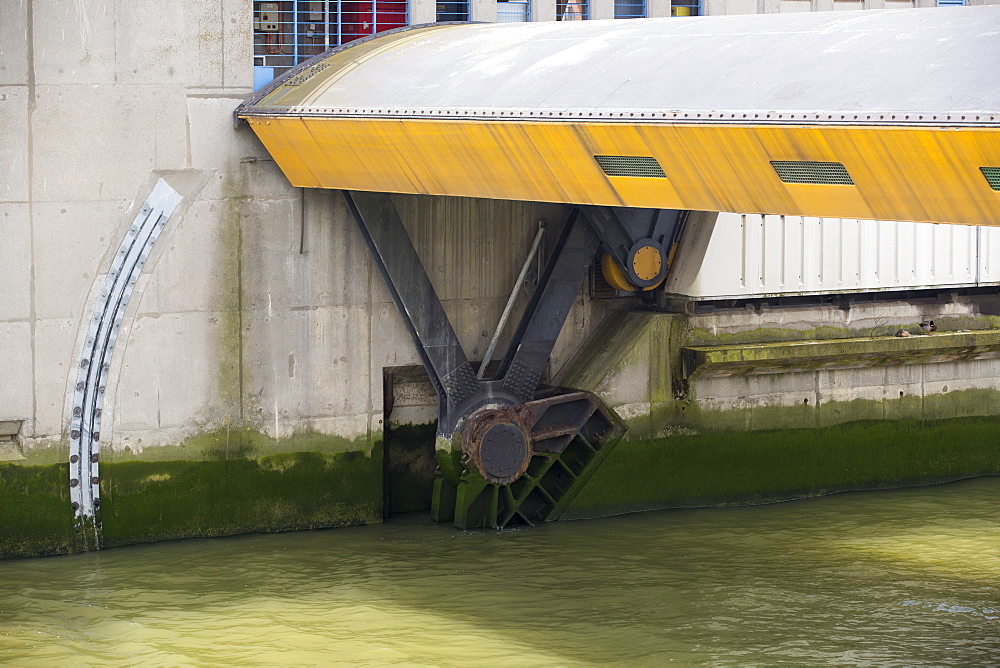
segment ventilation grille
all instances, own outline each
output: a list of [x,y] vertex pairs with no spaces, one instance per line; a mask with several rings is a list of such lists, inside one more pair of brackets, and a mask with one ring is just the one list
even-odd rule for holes
[[655,158],[643,156],[618,156],[594,155],[596,160],[608,176],[658,178],[667,178],[660,165]]
[[836,162],[790,161],[771,161],[771,164],[783,182],[797,184],[836,185],[855,185],[843,164]]
[[981,167],[980,169],[992,189],[996,191],[1000,191],[1000,167]]

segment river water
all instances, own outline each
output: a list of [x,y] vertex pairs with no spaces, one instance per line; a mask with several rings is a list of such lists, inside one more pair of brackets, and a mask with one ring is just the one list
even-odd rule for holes
[[62,663],[263,664],[363,663],[544,665],[701,663],[706,664],[1000,664],[1000,476],[919,489],[849,494],[762,507],[668,511],[507,531],[462,531],[429,522],[423,514],[393,518],[381,526],[161,543],[62,557],[0,562],[0,661],[17,665]]

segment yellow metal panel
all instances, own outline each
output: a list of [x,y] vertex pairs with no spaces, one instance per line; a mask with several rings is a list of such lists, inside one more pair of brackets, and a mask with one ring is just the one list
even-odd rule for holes
[[[989,128],[667,124],[386,119],[255,117],[252,126],[292,183],[300,186],[573,203],[701,210],[1000,225],[1000,193],[992,190],[978,169],[982,166],[1000,166],[1000,130]],[[784,184],[769,163],[773,160],[842,162],[856,186]],[[593,158],[595,154],[656,157],[668,178],[607,177]]]
[[[590,123],[580,126],[578,134],[582,141],[584,150],[580,160],[600,172],[593,155],[656,156],[664,154],[654,150],[637,127],[629,124],[615,125]],[[606,177],[624,206],[659,208],[668,208],[658,203],[666,201],[682,201],[675,185],[670,179],[625,177]],[[661,168],[665,166],[661,161]]]
[[269,119],[255,118],[247,120],[265,147],[281,168],[286,177],[294,185],[301,187],[324,187],[323,183],[330,173],[324,173],[322,178],[313,173],[309,168],[310,162],[302,159],[303,151],[314,142],[299,119]]
[[523,124],[524,131],[540,156],[549,156],[558,155],[562,158],[556,163],[551,160],[546,160],[568,198],[564,201],[579,202],[593,200],[624,205],[609,179],[593,158],[593,154],[586,145],[581,136],[581,127],[563,124],[537,123]]

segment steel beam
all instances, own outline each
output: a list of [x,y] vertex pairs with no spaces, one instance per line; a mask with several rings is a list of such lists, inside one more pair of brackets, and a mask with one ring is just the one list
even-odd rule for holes
[[581,217],[579,208],[573,208],[562,229],[532,296],[522,316],[500,365],[498,376],[502,381],[504,389],[512,393],[522,402],[531,400],[565,320],[601,244],[601,240],[593,228]]
[[[545,267],[504,355],[495,378],[480,381],[465,354],[394,205],[387,193],[344,192],[345,200],[416,346],[439,399],[437,454],[440,474],[435,484],[432,516],[439,521],[453,519],[457,526],[502,526],[516,516],[529,523],[545,520],[589,464],[602,449],[616,441],[622,432],[612,413],[599,408],[600,402],[589,394],[551,389],[539,396],[539,384],[553,348],[600,247],[611,237],[615,246],[633,253],[638,241],[663,245],[682,217],[650,211],[617,213],[603,209],[582,216],[580,207],[571,208],[546,261]],[[542,485],[537,492],[526,491],[522,479],[531,465],[536,468],[530,487]],[[569,461],[552,468],[567,447],[573,447]],[[519,495],[508,486],[518,483]]]
[[344,191],[345,200],[356,221],[380,273],[409,330],[415,345],[439,398],[440,417],[439,424],[451,424],[449,417],[479,389],[476,373],[467,358],[399,216],[388,194]]

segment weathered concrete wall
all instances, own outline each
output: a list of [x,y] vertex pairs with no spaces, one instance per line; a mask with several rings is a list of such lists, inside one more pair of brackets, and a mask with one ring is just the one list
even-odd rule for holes
[[[14,177],[4,180],[3,205],[16,212],[5,218],[3,230],[18,252],[6,266],[3,323],[20,333],[4,355],[28,366],[4,387],[12,394],[2,413],[27,419],[22,435],[29,448],[60,442],[64,425],[66,387],[79,325],[88,312],[88,296],[99,274],[107,270],[109,251],[117,245],[122,216],[149,175],[156,170],[206,170],[215,176],[183,223],[169,226],[159,244],[166,247],[163,282],[211,277],[218,244],[210,231],[182,247],[186,240],[218,227],[233,195],[220,186],[240,170],[239,157],[256,149],[251,134],[231,131],[230,111],[249,89],[247,58],[249,19],[244,2],[224,2],[209,9],[202,3],[165,3],[163,7],[121,2],[34,2],[4,3],[1,23],[10,36],[3,39],[3,163]],[[172,315],[191,314],[181,327],[192,341],[204,337],[214,293],[202,283],[197,290],[178,291],[158,312]],[[143,285],[132,302],[166,300],[166,295],[143,300]],[[289,190],[276,179],[271,190]]]
[[[155,175],[192,173],[206,183],[163,230],[129,300],[109,368],[100,445],[100,530],[104,545],[194,535],[379,521],[382,513],[382,368],[419,363],[407,333],[338,194],[292,189],[247,128],[233,128],[232,111],[252,87],[250,1],[139,3],[116,0],[67,3],[28,0],[0,5],[0,228],[5,257],[0,294],[0,420],[23,421],[18,437],[0,449],[0,537],[0,555],[67,551],[87,545],[74,533],[67,460],[73,390],[87,329],[112,259],[131,221],[123,217]],[[540,220],[555,230],[565,215],[559,207],[488,201],[397,198],[397,204],[471,359],[481,357]],[[581,294],[553,359],[564,360],[590,331],[594,308]]]
[[[961,298],[954,303],[909,302],[841,308],[831,306],[726,312],[692,316],[635,312],[610,313],[583,351],[556,379],[561,384],[594,391],[623,417],[631,429],[563,515],[567,519],[669,507],[768,502],[847,490],[924,484],[977,475],[1000,474],[1000,352],[995,297],[981,299]],[[937,332],[927,335],[918,325],[931,314],[937,324]],[[908,338],[890,335],[900,328],[912,333]]]

